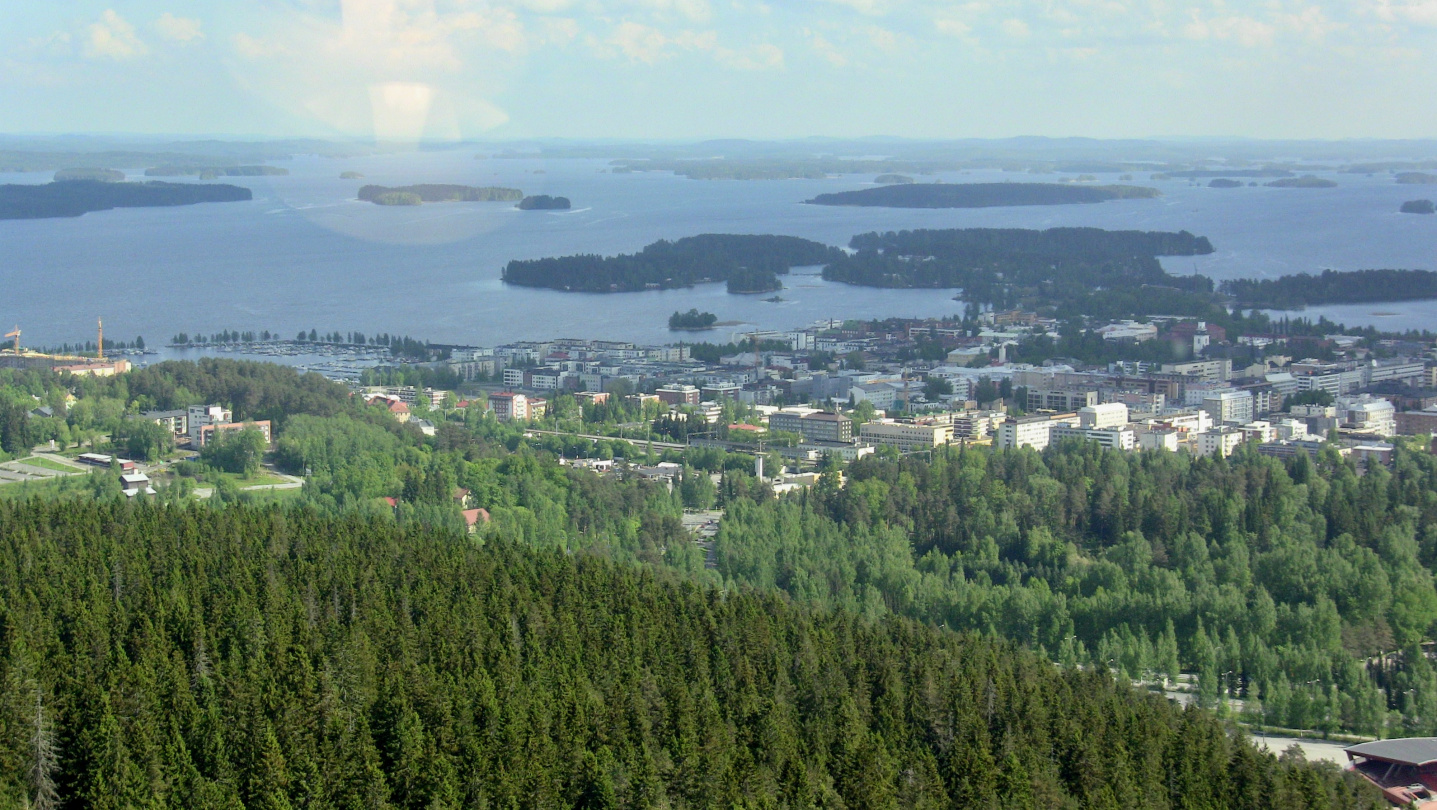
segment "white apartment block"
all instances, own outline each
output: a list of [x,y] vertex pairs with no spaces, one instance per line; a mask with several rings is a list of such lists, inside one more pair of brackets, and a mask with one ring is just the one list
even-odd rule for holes
[[1199,456],[1210,456],[1215,454],[1224,457],[1228,456],[1244,441],[1244,433],[1240,429],[1229,427],[1221,427],[1197,435],[1196,451]]
[[1093,428],[1077,427],[1065,424],[1056,424],[1050,430],[1050,443],[1070,438],[1074,438],[1095,442],[1106,448],[1121,450],[1133,450],[1136,445],[1136,436],[1133,430],[1122,427]]
[[1127,405],[1122,403],[1107,403],[1083,407],[1077,411],[1080,427],[1087,429],[1104,429],[1125,426],[1129,420],[1129,413]]
[[1058,425],[1077,426],[1077,416],[1070,414],[1056,417],[1040,416],[1006,420],[1000,427],[997,434],[997,447],[1004,448],[1030,447],[1037,450],[1044,450],[1050,443],[1052,429]]
[[491,410],[499,421],[527,421],[529,417],[528,398],[523,394],[508,392],[490,394],[488,401]]
[[859,437],[861,442],[895,447],[903,451],[930,449],[949,443],[953,440],[954,430],[952,424],[913,424],[886,419],[867,422],[860,426]]

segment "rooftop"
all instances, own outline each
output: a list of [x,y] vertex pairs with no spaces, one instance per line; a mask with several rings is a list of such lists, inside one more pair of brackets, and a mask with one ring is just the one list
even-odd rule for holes
[[1382,740],[1355,745],[1344,749],[1350,758],[1354,756],[1416,766],[1437,762],[1437,738],[1429,737]]

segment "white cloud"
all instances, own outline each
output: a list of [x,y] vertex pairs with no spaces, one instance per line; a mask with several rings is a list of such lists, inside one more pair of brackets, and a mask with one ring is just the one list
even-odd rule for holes
[[148,51],[147,46],[138,37],[133,26],[112,9],[107,9],[101,16],[99,21],[89,26],[85,46],[85,54],[92,58],[107,58],[123,60],[145,55]]
[[625,56],[632,61],[653,64],[667,56],[666,49],[670,42],[669,38],[662,32],[655,28],[631,21],[626,21],[616,26],[606,42],[615,47]]
[[1029,36],[1031,32],[1029,25],[1023,20],[1016,18],[1007,18],[1001,24],[1001,30],[1010,37],[1021,39]]
[[808,40],[815,53],[834,67],[844,67],[848,65],[850,60],[843,52],[823,35],[805,28],[802,33]]
[[1375,11],[1379,18],[1388,22],[1410,22],[1425,25],[1432,25],[1437,26],[1437,0],[1378,0]]
[[744,50],[736,50],[720,47],[714,48],[714,57],[721,65],[737,70],[747,70],[752,71],[784,68],[785,63],[783,50],[773,44],[763,43]]
[[972,27],[966,22],[955,17],[939,17],[934,19],[934,28],[940,33],[951,36],[961,37],[965,37],[972,32]]
[[886,0],[825,0],[825,2],[846,6],[862,14],[870,16],[880,16],[888,13],[889,7]]
[[1247,47],[1254,47],[1270,45],[1275,41],[1276,29],[1272,24],[1247,16],[1232,16],[1204,19],[1194,10],[1190,21],[1183,30],[1184,35],[1193,40],[1208,40],[1235,41]]
[[892,31],[875,25],[862,27],[861,31],[877,49],[892,53],[900,50],[900,36]]
[[178,17],[166,11],[155,21],[154,27],[163,38],[178,42],[190,42],[196,40],[204,39],[205,35],[202,29],[202,22],[197,19]]

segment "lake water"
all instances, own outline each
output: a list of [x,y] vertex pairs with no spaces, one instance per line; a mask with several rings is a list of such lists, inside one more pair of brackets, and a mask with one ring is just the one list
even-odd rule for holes
[[[523,339],[576,336],[663,343],[681,339],[665,327],[669,313],[694,307],[741,324],[705,334],[712,341],[747,328],[788,328],[831,317],[942,316],[962,310],[949,290],[879,290],[827,283],[813,275],[790,275],[780,303],[726,294],[721,283],[683,290],[597,295],[508,287],[498,280],[507,260],[567,254],[630,252],[658,239],[712,232],[791,234],[842,246],[857,232],[908,228],[1089,226],[1151,230],[1187,230],[1210,237],[1218,250],[1212,256],[1164,260],[1170,272],[1201,272],[1217,278],[1264,277],[1325,268],[1403,267],[1437,269],[1437,218],[1397,214],[1401,201],[1434,194],[1432,187],[1398,186],[1385,176],[1331,175],[1342,185],[1336,189],[1205,188],[1182,180],[1154,181],[1165,197],[1091,205],[951,210],[849,208],[802,205],[815,194],[861,187],[868,176],[786,181],[696,181],[661,173],[610,174],[605,160],[480,160],[469,150],[344,159],[300,158],[282,163],[290,176],[226,179],[254,189],[253,202],[95,212],[76,219],[0,221],[0,325],[21,324],[28,344],[87,340],[100,316],[114,340],[142,335],[154,345],[181,331],[270,330],[288,336],[302,329],[402,333],[433,341],[487,345]],[[385,208],[353,199],[360,183],[400,185],[423,182],[502,185],[572,198],[575,211],[522,213],[507,203],[454,203]],[[1437,328],[1437,302],[1310,310],[1351,323],[1376,323],[1389,328]],[[978,172],[942,176],[953,181],[1051,180],[1055,177]],[[47,174],[0,175],[0,182],[47,182]],[[365,180],[339,180],[345,170],[363,172]]]

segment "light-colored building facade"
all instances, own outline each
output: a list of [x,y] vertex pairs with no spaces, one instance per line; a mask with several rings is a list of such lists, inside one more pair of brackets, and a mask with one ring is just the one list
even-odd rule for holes
[[523,394],[511,392],[497,392],[490,395],[488,399],[490,410],[499,421],[527,421],[530,417],[527,397]]

